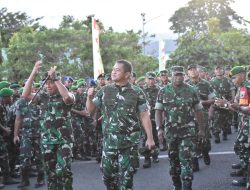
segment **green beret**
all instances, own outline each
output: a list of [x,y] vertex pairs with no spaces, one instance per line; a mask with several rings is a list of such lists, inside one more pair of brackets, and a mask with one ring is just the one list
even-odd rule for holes
[[34,83],[34,87],[36,88],[40,88],[41,84],[39,83]]
[[12,89],[18,88],[22,87],[20,85],[16,83],[13,83],[8,87]]
[[78,87],[76,86],[72,86],[71,89],[73,91],[77,90]]
[[245,67],[243,66],[236,66],[232,68],[230,72],[230,76],[233,76],[240,73],[245,72],[246,72]]
[[85,81],[83,80],[79,82],[78,81],[76,87],[79,88],[81,86],[86,86],[87,85]]
[[7,81],[1,81],[0,84],[0,90],[3,88],[8,88],[10,85],[11,84]]
[[140,82],[145,80],[145,78],[146,77],[143,76],[139,77],[136,81],[136,83]]
[[2,88],[0,91],[0,97],[5,97],[14,95],[13,94],[13,90],[9,88]]

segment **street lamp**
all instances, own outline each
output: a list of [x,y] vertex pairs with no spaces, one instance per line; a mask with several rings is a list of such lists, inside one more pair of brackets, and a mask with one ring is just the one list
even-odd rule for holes
[[[143,43],[142,41],[143,53],[145,56],[145,48],[146,44],[145,40],[146,36],[145,31],[145,25],[153,20],[154,20],[160,17],[160,16],[153,17],[153,18],[146,21],[145,17],[145,13],[141,13],[142,19],[142,37]],[[155,38],[155,35],[151,35],[154,36]]]

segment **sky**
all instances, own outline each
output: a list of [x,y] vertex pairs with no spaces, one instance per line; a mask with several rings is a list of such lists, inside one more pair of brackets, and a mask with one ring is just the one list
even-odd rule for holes
[[[0,0],[0,8],[6,7],[8,11],[15,12],[19,11],[28,13],[26,14],[32,18],[44,17],[40,23],[50,28],[56,28],[62,20],[63,15],[71,15],[77,19],[84,20],[89,15],[94,14],[96,19],[99,19],[104,25],[106,29],[111,26],[115,31],[120,32],[133,29],[135,31],[142,30],[142,18],[141,13],[145,13],[146,24],[144,30],[150,34],[159,34],[157,38],[174,38],[176,37],[169,28],[172,25],[168,21],[175,11],[184,6],[187,5],[188,0],[130,0],[64,0]],[[250,13],[249,9],[250,5],[250,0],[236,0],[231,6],[238,14],[248,20],[250,20]]]

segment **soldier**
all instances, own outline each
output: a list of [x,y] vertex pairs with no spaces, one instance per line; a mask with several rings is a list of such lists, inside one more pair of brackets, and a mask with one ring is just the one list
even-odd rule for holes
[[[191,190],[192,188],[193,173],[192,166],[192,156],[194,147],[193,143],[193,139],[196,134],[194,130],[195,126],[195,115],[199,126],[198,138],[201,139],[204,137],[204,130],[202,109],[202,105],[196,92],[194,88],[184,82],[184,68],[180,66],[174,66],[172,69],[172,82],[165,87],[161,89],[158,95],[155,107],[156,111],[155,115],[156,123],[158,130],[158,137],[161,142],[163,138],[163,133],[164,129],[168,146],[168,152],[170,163],[170,175],[172,178],[174,189],[180,190],[183,186],[183,190]],[[166,119],[165,124],[163,129],[163,122],[162,113],[163,111],[166,112]],[[183,182],[182,186],[181,178]]]
[[130,80],[129,80],[131,84],[136,85],[136,82],[137,76],[135,72],[132,72],[131,75]]
[[166,86],[169,82],[167,70],[161,70],[160,73],[160,77],[159,86],[162,88]]
[[103,116],[102,124],[103,136],[103,150],[101,166],[103,174],[104,183],[108,190],[114,190],[133,189],[133,176],[138,163],[138,146],[140,138],[140,129],[139,116],[147,136],[146,145],[150,151],[154,145],[152,133],[152,128],[149,115],[147,102],[146,101],[145,96],[142,90],[136,86],[130,84],[129,81],[132,69],[132,65],[126,60],[118,60],[114,66],[111,75],[114,83],[104,87],[95,94],[95,88],[88,88],[87,109],[92,114],[96,107],[100,109]]
[[109,73],[105,74],[105,85],[112,83],[111,75],[112,74]]
[[21,97],[20,96],[19,90],[21,86],[19,84],[15,83],[14,83],[10,85],[10,87],[13,91],[13,103],[17,101],[15,100],[17,100]]
[[91,159],[85,155],[87,154],[86,149],[86,145],[84,145],[84,130],[83,132],[84,126],[84,117],[88,115],[88,114],[85,109],[86,95],[85,97],[84,91],[85,93],[86,82],[84,81],[79,81],[77,84],[77,91],[75,95],[75,103],[72,108],[71,113],[72,111],[72,124],[74,135],[75,142],[73,151],[73,155],[76,160],[80,160],[87,161]]
[[69,90],[70,90],[72,86],[74,81],[72,77],[70,76],[64,76],[64,86]]
[[[214,71],[216,76],[212,79],[210,83],[212,86],[216,95],[216,98],[221,99],[225,99],[232,102],[235,96],[235,88],[230,80],[224,76],[224,68],[219,65],[217,65]],[[231,124],[230,119],[231,114],[229,110],[218,107],[215,107],[213,117],[213,128],[212,128],[215,139],[215,143],[220,143],[220,137],[219,135],[222,130],[223,140],[227,140],[227,136],[229,131],[229,128],[231,128]]]
[[[151,155],[153,159],[153,163],[157,163],[159,162],[158,155],[159,144],[155,121],[155,112],[154,108],[155,106],[156,98],[160,88],[159,87],[155,85],[155,80],[156,76],[155,73],[151,72],[147,72],[145,78],[146,76],[146,83],[142,88],[146,96],[146,98],[149,104],[150,110],[150,116],[152,128],[152,131],[155,144],[157,148],[153,151],[153,153],[146,151],[145,152],[143,156],[145,156],[144,165],[143,163],[143,168],[147,168],[151,167],[151,157],[150,159]],[[143,131],[144,137],[144,144],[146,141],[147,137],[145,133]]]
[[[168,78],[168,74],[167,70],[161,70],[160,73],[160,79],[159,84],[160,88],[163,88],[164,87],[170,82]],[[162,147],[160,149],[161,151],[165,151],[167,150],[166,139],[164,138],[162,143]]]
[[100,88],[104,86],[105,86],[105,73],[100,74],[97,78],[98,84],[98,88]]
[[[199,77],[198,66],[194,64],[192,64],[188,66],[188,74],[190,79],[187,83],[194,87],[196,89],[204,109],[203,108],[204,121],[205,133],[205,137],[203,142],[198,142],[196,137],[197,149],[197,150],[201,152],[203,156],[204,162],[207,166],[208,165],[210,164],[210,160],[209,151],[211,150],[210,135],[210,130],[208,122],[208,114],[210,106],[214,103],[215,99],[215,95],[211,85],[206,80],[202,79]],[[196,154],[193,160],[193,168],[194,172],[199,170],[198,157]],[[198,130],[197,127],[196,130]]]
[[[53,67],[48,72],[48,80],[45,80],[48,94],[44,95],[39,93],[39,101],[47,103],[41,104],[44,108],[43,115],[43,119],[41,122],[41,144],[42,152],[44,156],[45,167],[48,178],[48,189],[51,190],[57,189],[64,190],[71,190],[74,188],[72,187],[73,179],[71,170],[72,156],[72,149],[74,140],[73,135],[73,131],[71,121],[71,109],[75,99],[73,94],[69,93],[66,87],[62,83],[59,76]],[[30,99],[35,95],[31,94],[32,83],[42,64],[42,61],[37,61],[25,85],[22,96],[27,99]]]
[[[36,168],[38,172],[37,181],[35,185],[36,188],[43,186],[45,184],[44,179],[44,171],[40,146],[40,133],[39,129],[40,127],[40,123],[41,110],[35,101],[31,104],[24,98],[20,98],[17,102],[16,111],[15,128],[13,141],[15,145],[20,141],[20,155],[21,173],[21,177],[22,181],[20,186],[17,187],[24,188],[30,185],[29,178],[31,166],[31,159],[33,156],[36,163]],[[19,129],[21,129],[21,142],[19,136]]]
[[3,185],[16,184],[20,182],[16,180],[11,177],[11,174],[9,162],[9,158],[7,146],[6,137],[9,138],[11,131],[9,127],[7,127],[7,116],[8,112],[7,108],[11,103],[11,97],[13,94],[13,90],[12,90],[9,88],[2,88],[0,91],[0,180],[0,187],[3,187]]
[[[239,128],[237,137],[235,141],[234,148],[236,154],[240,159],[240,163],[239,168],[236,164],[231,166],[235,169],[240,169],[231,173],[231,176],[244,176],[244,178],[239,180],[234,180],[232,181],[232,185],[237,186],[246,186],[248,182],[247,190],[248,189],[250,189],[249,172],[250,165],[249,164],[249,160],[250,156],[249,151],[249,115],[250,111],[249,107],[250,103],[250,85],[249,81],[246,80],[246,72],[244,67],[242,66],[237,66],[233,68],[232,68],[231,72],[232,80],[234,84],[238,89],[235,99],[235,102],[231,104],[230,102],[220,102],[220,106],[232,108],[235,111],[239,112]],[[248,180],[246,177],[248,174]]]

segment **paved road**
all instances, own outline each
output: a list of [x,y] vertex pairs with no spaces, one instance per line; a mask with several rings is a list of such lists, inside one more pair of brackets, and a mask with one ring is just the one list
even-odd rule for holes
[[[236,133],[231,134],[228,140],[221,143],[217,144],[212,143],[211,160],[211,166],[206,166],[201,158],[199,162],[200,164],[200,171],[194,174],[193,190],[241,190],[246,188],[233,187],[231,184],[232,178],[229,174],[231,170],[231,164],[237,162],[237,158],[233,152],[233,144],[236,134]],[[168,173],[169,163],[166,152],[162,152],[160,156],[160,162],[157,164],[153,164],[151,168],[147,169],[140,169],[135,176],[134,183],[134,190],[170,190],[172,187],[172,183],[170,177]],[[74,190],[101,190],[106,189],[101,179],[101,175],[100,173],[99,166],[94,160],[87,162],[74,162],[72,166],[73,171],[74,175]],[[10,185],[3,189],[10,190],[16,190],[18,186],[14,185]],[[32,178],[32,182],[29,189],[34,189],[35,178]],[[40,188],[40,190],[45,190],[46,188],[45,186],[44,188]],[[143,162],[143,159],[141,159],[141,166]]]

